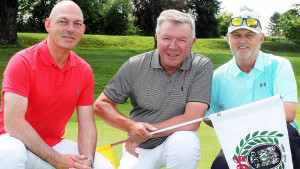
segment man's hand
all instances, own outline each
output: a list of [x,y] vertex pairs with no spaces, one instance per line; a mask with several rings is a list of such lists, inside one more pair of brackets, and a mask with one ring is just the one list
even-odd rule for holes
[[138,155],[135,150],[137,148],[139,144],[134,142],[133,142],[130,138],[129,141],[125,143],[126,151],[135,156],[136,157],[138,157]]
[[79,159],[78,156],[74,157],[72,157],[72,161],[73,159],[75,163],[74,166],[74,168],[79,169],[90,169],[92,168],[92,164],[91,161],[88,160],[88,157],[87,157],[83,155],[81,155]]
[[55,162],[54,167],[57,169],[91,169],[91,163],[85,156],[81,155],[73,155],[69,154],[63,155],[61,154],[58,158],[57,156],[57,161]]
[[130,126],[129,127],[129,132],[130,138],[133,142],[138,143],[138,144],[146,141],[151,138],[152,138],[152,135],[149,133],[158,129],[147,123],[137,122]]

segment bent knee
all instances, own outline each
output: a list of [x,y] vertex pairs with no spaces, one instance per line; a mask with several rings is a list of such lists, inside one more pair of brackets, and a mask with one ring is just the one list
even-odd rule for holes
[[178,147],[193,147],[191,148],[199,147],[200,149],[200,142],[198,136],[195,132],[191,131],[179,131],[174,133],[170,136],[169,136],[167,140],[169,143],[170,144],[178,145]]
[[103,168],[108,169],[114,169],[114,167],[112,163],[105,157],[101,154],[97,152],[95,153],[94,164],[94,168],[97,169]]
[[168,152],[172,152],[173,156],[179,156],[176,158],[181,159],[194,159],[199,160],[201,151],[199,138],[198,137],[196,133],[192,131],[178,131],[180,132],[176,132],[170,136],[169,141],[168,146],[170,146],[170,151]]
[[26,163],[28,156],[27,150],[23,142],[18,139],[8,136],[5,138],[0,138],[0,162],[1,164],[8,163],[11,165],[11,161],[13,163]]

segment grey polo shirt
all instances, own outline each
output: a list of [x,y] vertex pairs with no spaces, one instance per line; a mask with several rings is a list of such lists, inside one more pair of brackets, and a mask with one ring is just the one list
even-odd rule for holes
[[[136,121],[145,122],[152,124],[164,121],[178,115],[184,114],[187,102],[198,102],[210,104],[211,88],[211,82],[213,71],[213,64],[207,57],[191,52],[177,71],[170,76],[163,69],[160,64],[158,50],[154,50],[146,53],[131,57],[125,62],[114,76],[105,87],[104,92],[111,100],[119,104],[125,103],[129,97],[133,108],[130,113],[130,118]],[[149,149],[153,148],[161,144],[167,137],[152,138],[142,144],[138,147]]]

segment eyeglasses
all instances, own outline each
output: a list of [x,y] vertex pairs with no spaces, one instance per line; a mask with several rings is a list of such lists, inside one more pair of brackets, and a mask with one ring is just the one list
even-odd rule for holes
[[248,27],[256,28],[259,24],[260,27],[260,23],[259,20],[252,18],[243,18],[235,17],[237,18],[232,18],[231,21],[230,20],[232,26],[240,26],[242,25],[244,20],[246,20],[246,23]]

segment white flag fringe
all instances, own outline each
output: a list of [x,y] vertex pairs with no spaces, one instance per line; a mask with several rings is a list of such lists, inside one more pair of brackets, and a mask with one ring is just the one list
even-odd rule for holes
[[224,153],[226,159],[230,169],[292,169],[293,167],[290,148],[283,103],[279,95],[278,95],[259,101],[221,112],[221,115],[213,114],[209,116],[212,121],[216,133]]

